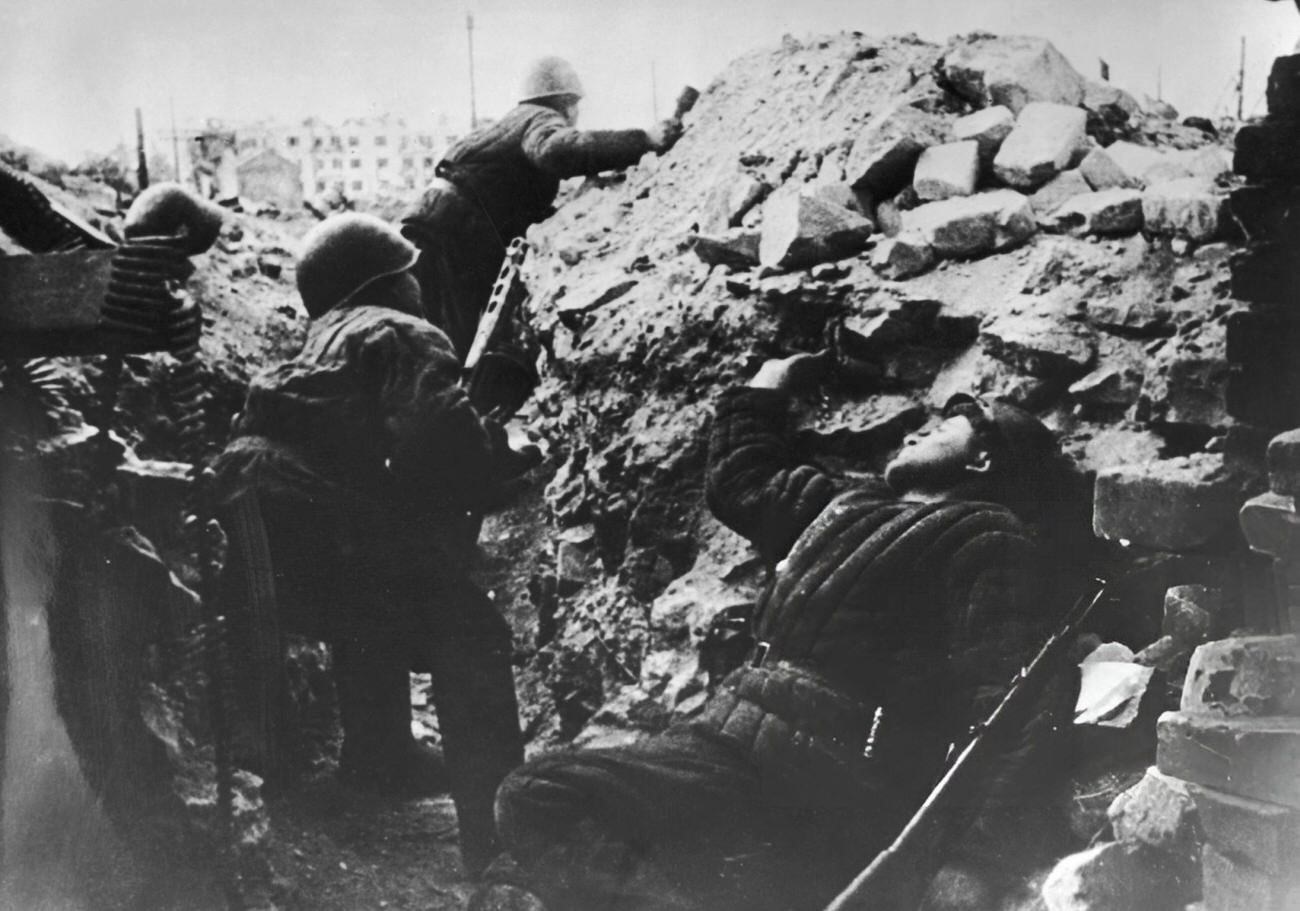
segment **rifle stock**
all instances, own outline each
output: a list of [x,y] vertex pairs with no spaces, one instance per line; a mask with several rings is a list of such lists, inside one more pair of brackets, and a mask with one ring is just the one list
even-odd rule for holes
[[1006,744],[1019,731],[1067,651],[1084,620],[1104,596],[1106,584],[1100,583],[1092,599],[1082,596],[1028,666],[1021,671],[1002,700],[983,723],[919,809],[889,847],[883,851],[826,907],[825,911],[915,911],[955,841],[963,834],[964,826],[951,824],[950,814],[959,803],[970,805],[969,795],[983,790],[988,770]]

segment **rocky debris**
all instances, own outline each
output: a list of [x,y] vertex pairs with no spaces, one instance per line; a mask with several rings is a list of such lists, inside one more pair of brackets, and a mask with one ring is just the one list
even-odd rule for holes
[[1052,230],[1082,235],[1106,235],[1129,234],[1141,229],[1143,222],[1143,194],[1138,190],[1116,188],[1078,195],[1071,198],[1053,210],[1048,222]]
[[940,200],[958,196],[968,196],[975,192],[979,168],[979,143],[969,140],[930,146],[924,150],[916,163],[913,181],[913,186],[919,198],[926,201]]
[[1188,551],[1203,547],[1234,533],[1236,513],[1244,499],[1243,478],[1226,468],[1222,455],[1200,453],[1195,455],[1164,460],[1144,465],[1120,466],[1100,472],[1096,481],[1094,505],[1094,532],[1104,537],[1164,551]]
[[1217,621],[1223,612],[1223,594],[1221,590],[1198,584],[1171,586],[1165,593],[1162,632],[1184,647],[1192,647],[1207,642],[1218,625]]
[[962,98],[979,108],[1002,105],[1018,115],[1029,103],[1040,102],[1076,106],[1083,101],[1085,92],[1084,80],[1052,44],[1044,39],[1026,36],[993,36],[983,32],[952,40],[946,47],[938,67],[941,82]]
[[1201,836],[1197,808],[1186,783],[1150,767],[1140,782],[1117,798],[1107,810],[1115,839],[1120,842],[1145,844],[1159,850],[1180,855],[1190,864],[1195,864],[1200,850]]
[[1029,198],[1032,208],[1039,218],[1049,224],[1051,219],[1045,218],[1069,200],[1091,192],[1091,188],[1078,169],[1070,169],[1057,175],[1035,191]]
[[743,217],[769,193],[771,188],[760,179],[744,171],[738,171],[729,177],[711,185],[705,195],[698,214],[698,229],[702,234],[711,235],[721,234],[731,228],[739,226]]
[[1141,908],[1147,911],[1180,911],[1198,896],[1199,886],[1194,877],[1171,860],[1167,854],[1144,845],[1109,842],[1062,859],[1045,880],[1041,894],[1048,911],[1116,911]]
[[994,173],[1009,185],[1024,190],[1036,188],[1057,174],[1077,163],[1085,153],[1086,115],[1081,108],[1043,102],[1033,102],[1020,111],[1014,128],[1002,144],[993,162]]
[[1138,116],[1141,112],[1141,105],[1130,93],[1119,87],[1106,83],[1086,80],[1082,105],[1089,110],[1101,113],[1106,113],[1112,110],[1122,113],[1125,119]]
[[1157,767],[1165,774],[1244,797],[1300,808],[1300,778],[1294,774],[1300,759],[1300,717],[1240,717],[1226,718],[1204,713],[1168,712],[1161,716],[1158,726]]
[[847,209],[826,202],[814,195],[800,191],[790,192],[782,191],[772,195],[763,206],[763,223],[759,249],[759,262],[765,266],[786,269],[798,268],[856,253],[862,249],[875,227],[868,219]]
[[724,265],[743,269],[758,265],[760,256],[761,232],[751,228],[738,227],[730,229],[719,235],[696,234],[692,239],[694,252],[704,262],[710,265]]
[[924,239],[940,257],[951,258],[975,257],[1016,247],[1032,236],[1036,227],[1027,197],[1012,190],[997,190],[983,193],[925,204],[903,214],[903,229]]
[[956,119],[952,123],[952,134],[956,141],[975,141],[978,146],[980,167],[988,169],[1002,143],[1012,130],[1015,123],[1015,116],[1009,108],[1001,105],[995,105]]
[[1164,153],[1154,148],[1129,141],[1122,140],[1105,147],[1105,152],[1112,162],[1132,185],[1141,187],[1146,185],[1146,175],[1151,169],[1159,167],[1164,162]]
[[1201,644],[1193,655],[1184,686],[1180,708],[1185,713],[1212,713],[1226,717],[1241,716],[1300,715],[1300,650],[1295,636],[1255,636],[1232,638]]
[[1300,495],[1300,430],[1293,430],[1278,435],[1270,441],[1267,451],[1267,459],[1270,488],[1277,493],[1292,497]]
[[1093,148],[1083,157],[1078,170],[1093,190],[1101,190],[1136,187],[1140,186],[1140,180],[1131,176],[1122,169],[1104,148]]
[[854,139],[845,167],[846,177],[854,188],[869,192],[874,198],[884,199],[892,196],[911,182],[916,164],[922,153],[927,147],[946,141],[948,134],[948,125],[942,117],[900,103],[875,117],[864,126]]
[[1073,400],[1082,405],[1091,406],[1128,406],[1137,400],[1140,391],[1142,378],[1141,374],[1113,366],[1102,366],[1070,384],[1067,392]]
[[936,256],[933,248],[919,233],[907,232],[878,242],[872,252],[871,262],[873,267],[887,278],[894,280],[901,280],[924,272],[936,262]]
[[1146,227],[1151,233],[1172,235],[1199,242],[1210,242],[1222,236],[1226,227],[1227,213],[1227,197],[1216,191],[1214,187],[1201,178],[1187,178],[1149,186],[1142,198],[1142,209]]
[[1026,313],[1000,317],[981,329],[980,342],[989,354],[1030,376],[1066,383],[1082,375],[1095,356],[1095,346],[1087,336],[1072,330],[1054,318]]

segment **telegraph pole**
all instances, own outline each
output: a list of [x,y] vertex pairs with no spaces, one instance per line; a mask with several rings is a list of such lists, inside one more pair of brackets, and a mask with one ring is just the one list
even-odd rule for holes
[[1237,87],[1237,121],[1243,120],[1244,94],[1245,60],[1246,50],[1246,38],[1242,35],[1241,42],[1240,62],[1239,69],[1239,75]]
[[149,184],[149,178],[145,145],[142,114],[141,108],[135,107],[135,114],[137,149],[137,183],[139,191],[147,188]]
[[657,90],[656,67],[655,61],[653,59],[650,64],[651,74],[652,100],[652,121],[655,122],[659,121],[657,102]]
[[176,124],[174,97],[169,99],[173,153],[174,173],[176,182],[182,182],[179,159],[179,139]]
[[474,64],[473,49],[473,34],[474,23],[472,14],[466,13],[466,23],[468,43],[469,59],[470,98],[471,108],[471,129],[477,128]]

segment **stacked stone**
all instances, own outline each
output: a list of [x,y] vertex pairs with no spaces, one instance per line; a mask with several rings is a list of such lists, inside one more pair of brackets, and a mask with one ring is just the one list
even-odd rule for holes
[[1159,721],[1158,772],[1188,783],[1203,833],[1202,884],[1204,911],[1288,911],[1300,906],[1300,774],[1300,687],[1296,686],[1300,660],[1295,636],[1254,636],[1223,640],[1202,645],[1192,657],[1179,711],[1165,713]]
[[1248,238],[1248,248],[1236,256],[1232,268],[1232,296],[1249,304],[1249,311],[1234,314],[1228,329],[1228,356],[1233,368],[1227,386],[1229,410],[1241,420],[1276,429],[1300,425],[1300,341],[1300,312],[1295,306],[1300,297],[1300,199],[1300,54],[1276,58],[1267,85],[1268,115],[1262,122],[1244,127],[1237,134],[1233,168],[1250,182],[1231,193],[1231,212]]

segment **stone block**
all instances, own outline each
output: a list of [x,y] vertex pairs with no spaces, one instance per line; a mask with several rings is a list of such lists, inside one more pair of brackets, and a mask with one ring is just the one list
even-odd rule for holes
[[1223,235],[1227,224],[1227,197],[1217,190],[1213,184],[1200,178],[1189,178],[1148,186],[1141,200],[1146,229],[1152,233],[1178,236],[1199,242],[1209,242]]
[[1041,219],[1048,215],[1065,203],[1074,198],[1091,192],[1091,188],[1078,169],[1070,169],[1057,175],[1037,190],[1029,197],[1031,206],[1036,215]]
[[900,280],[922,273],[931,267],[937,259],[933,249],[920,234],[904,232],[878,243],[872,252],[872,267],[891,280]]
[[1107,812],[1116,841],[1145,844],[1159,850],[1186,854],[1193,858],[1199,852],[1200,836],[1196,805],[1190,793],[1187,783],[1163,774],[1158,769],[1149,768],[1141,781],[1117,797],[1111,804]]
[[1056,208],[1049,217],[1048,224],[1052,230],[1079,235],[1094,235],[1109,236],[1135,233],[1143,227],[1143,196],[1140,190],[1117,188],[1092,192],[1075,196]]
[[1200,584],[1171,586],[1165,593],[1163,609],[1162,632],[1185,646],[1194,646],[1208,641],[1215,628],[1215,619],[1223,613],[1223,592]]
[[1113,143],[1105,148],[1106,153],[1111,160],[1128,179],[1132,183],[1138,186],[1145,186],[1145,174],[1151,169],[1160,165],[1164,159],[1164,154],[1158,150],[1128,141],[1122,140]]
[[1241,716],[1300,715],[1300,653],[1295,635],[1235,637],[1201,644],[1193,655],[1184,684],[1180,708],[1184,713],[1212,713],[1226,717]]
[[740,268],[748,268],[758,265],[761,236],[761,231],[749,228],[731,228],[718,235],[698,234],[692,238],[692,248],[700,260],[710,265],[725,265]]
[[1014,127],[1015,116],[1009,108],[1001,105],[995,105],[959,118],[952,122],[952,130],[954,138],[959,141],[976,141],[979,148],[979,160],[985,167],[991,163],[1002,143]]
[[1293,54],[1274,58],[1266,86],[1266,101],[1269,114],[1277,116],[1300,116],[1300,54]]
[[1095,345],[1089,337],[1075,331],[1058,319],[1029,313],[998,317],[981,331],[980,342],[989,355],[1031,376],[1049,380],[1068,381],[1082,375],[1095,357]]
[[845,166],[846,178],[855,189],[867,191],[876,199],[889,198],[911,183],[916,163],[925,148],[945,141],[948,133],[947,123],[942,117],[907,106],[896,106],[876,116],[865,125],[855,138]]
[[1293,497],[1300,496],[1300,428],[1277,435],[1270,441],[1267,451],[1267,459],[1270,487],[1274,492]]
[[1078,170],[1093,190],[1140,187],[1141,181],[1125,172],[1104,148],[1093,148],[1081,161]]
[[1012,190],[999,190],[930,203],[904,213],[903,230],[917,233],[942,257],[974,257],[1011,248],[1027,240],[1037,229],[1027,197]]
[[1269,117],[1259,123],[1242,126],[1236,134],[1233,167],[1234,172],[1251,180],[1275,180],[1300,181],[1300,119]]
[[1017,115],[1031,102],[1045,102],[1076,106],[1084,99],[1085,80],[1053,45],[1045,39],[1026,36],[996,36],[980,33],[954,39],[945,49],[938,68],[948,88],[977,107],[1005,106]]
[[1158,722],[1157,768],[1165,774],[1244,797],[1300,808],[1300,776],[1295,773],[1300,766],[1300,717],[1257,717],[1223,718],[1203,713],[1165,712]]
[[1032,102],[1022,110],[1012,131],[1003,142],[993,162],[994,173],[1002,180],[1013,187],[1027,190],[1040,186],[1057,174],[1073,165],[1086,153],[1086,114],[1081,108],[1044,102]]
[[858,214],[826,202],[809,193],[799,191],[774,193],[764,205],[759,252],[761,265],[785,269],[800,268],[855,253],[862,249],[874,228],[870,220]]
[[1094,531],[1100,536],[1158,550],[1173,552],[1193,551],[1234,536],[1237,510],[1245,499],[1243,479],[1226,468],[1221,454],[1198,453],[1193,455],[1138,465],[1121,466],[1098,473],[1095,486],[1093,523]]
[[975,191],[979,167],[979,144],[971,140],[929,146],[922,152],[916,164],[913,179],[913,187],[920,199],[930,201],[970,195]]
[[1206,843],[1222,856],[1246,861],[1261,872],[1271,875],[1293,872],[1300,854],[1300,811],[1270,803],[1235,796],[1216,789],[1190,785],[1189,790],[1195,802]]
[[1041,891],[1043,901],[1049,911],[1180,911],[1199,896],[1199,881],[1194,871],[1167,854],[1144,845],[1108,842],[1062,859],[1044,881]]
[[1203,850],[1202,865],[1204,911],[1296,911],[1300,906],[1300,879],[1292,870],[1287,875],[1271,876],[1246,863],[1227,858],[1208,843]]
[[1162,351],[1155,359],[1159,366],[1158,370],[1149,370],[1145,377],[1141,395],[1152,404],[1150,419],[1166,425],[1179,425],[1218,428],[1232,424],[1225,396],[1225,386],[1230,368],[1225,358],[1211,353],[1195,353],[1180,348],[1167,355]]

